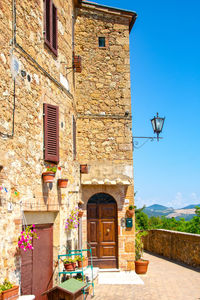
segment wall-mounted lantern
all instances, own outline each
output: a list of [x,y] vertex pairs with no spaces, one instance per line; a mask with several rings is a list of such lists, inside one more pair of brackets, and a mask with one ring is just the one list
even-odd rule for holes
[[81,174],[88,174],[89,172],[89,166],[86,164],[81,164],[80,166],[80,170]]
[[[158,135],[162,132],[162,131],[165,119],[165,117],[159,117],[158,113],[157,112],[157,116],[152,119],[151,118],[151,122],[153,129],[154,133],[158,134],[157,135],[157,137],[151,137],[137,136],[133,136],[133,146],[134,149],[138,149],[140,148],[149,140],[153,141],[155,138],[158,141],[163,138]],[[138,144],[138,142],[136,141],[134,141],[134,139],[144,139],[148,140],[144,142],[141,146],[137,146]]]

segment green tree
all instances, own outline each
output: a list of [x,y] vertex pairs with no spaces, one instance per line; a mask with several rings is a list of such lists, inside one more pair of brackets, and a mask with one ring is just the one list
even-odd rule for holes
[[138,209],[135,206],[135,214],[136,222],[138,225],[139,229],[146,230],[148,229],[148,218],[147,213],[146,215],[143,211],[145,207],[144,205],[142,208]]

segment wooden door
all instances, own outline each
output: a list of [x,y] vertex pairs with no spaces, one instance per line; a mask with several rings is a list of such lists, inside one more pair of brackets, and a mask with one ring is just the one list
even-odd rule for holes
[[[28,294],[32,294],[36,296],[36,300],[44,300],[48,298],[45,296],[41,296],[42,293],[47,290],[47,286],[52,275],[53,271],[53,228],[51,224],[47,224],[43,225],[37,225],[36,230],[37,234],[41,238],[33,240],[33,244],[34,250],[28,250],[25,252],[21,249],[21,294],[24,295]],[[52,280],[49,285],[50,289],[52,286]]]
[[87,219],[87,225],[88,243],[91,245],[92,249],[93,262],[94,266],[101,268],[118,268],[118,258],[117,260],[118,255],[117,251],[118,247],[117,242],[117,217],[116,204],[114,200],[113,203],[106,203],[106,201],[103,202],[102,200],[98,201],[97,199],[96,203],[88,203]]

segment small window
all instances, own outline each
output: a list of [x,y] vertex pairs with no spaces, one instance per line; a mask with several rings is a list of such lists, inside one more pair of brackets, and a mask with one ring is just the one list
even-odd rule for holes
[[51,49],[53,53],[57,56],[57,9],[55,5],[53,4],[52,0],[44,0],[44,24],[45,40],[45,44]]
[[45,161],[49,161],[57,163],[59,162],[59,107],[57,106],[52,105],[44,103],[43,105],[44,107],[44,159]]
[[99,37],[99,42],[98,40],[99,46],[100,47],[106,47],[105,42],[105,37]]

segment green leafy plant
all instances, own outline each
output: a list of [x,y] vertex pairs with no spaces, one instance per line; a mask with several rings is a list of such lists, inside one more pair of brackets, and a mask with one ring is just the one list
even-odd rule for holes
[[129,207],[129,210],[133,210],[134,208],[133,204],[132,206],[131,204]]
[[[145,231],[138,231],[137,233],[136,231],[135,239],[135,259],[136,261],[140,260],[143,254],[144,245],[143,242],[143,236],[145,236],[149,233]],[[137,231],[137,223],[136,225],[136,229]]]
[[52,164],[48,166],[47,167],[47,172],[51,172],[56,173],[57,169],[57,166]]
[[4,291],[12,288],[13,287],[13,283],[12,285],[11,282],[6,279],[5,279],[3,283],[4,284],[0,284],[0,294]]
[[77,207],[71,211],[69,216],[66,220],[65,225],[65,229],[69,230],[78,228],[79,220],[78,216],[79,208]]
[[84,256],[80,257],[82,256],[77,256],[76,259],[78,261],[85,261],[86,259],[86,257]]
[[68,258],[67,258],[63,260],[63,263],[66,264],[72,263],[76,262],[76,259]]

